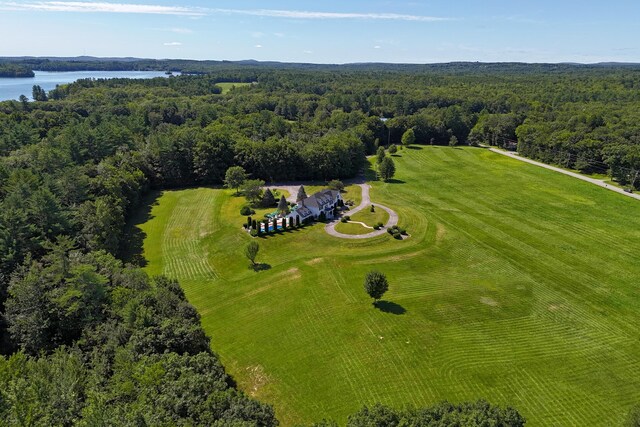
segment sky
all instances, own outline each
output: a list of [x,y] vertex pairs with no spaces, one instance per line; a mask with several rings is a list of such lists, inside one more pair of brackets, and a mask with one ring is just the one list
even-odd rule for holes
[[341,0],[306,1],[188,0],[106,0],[94,1],[0,0],[0,56],[80,56],[206,59],[219,60],[242,60],[246,59],[320,63],[382,62],[403,63],[432,63],[460,61],[505,62],[640,62],[640,0],[513,0],[353,1]]

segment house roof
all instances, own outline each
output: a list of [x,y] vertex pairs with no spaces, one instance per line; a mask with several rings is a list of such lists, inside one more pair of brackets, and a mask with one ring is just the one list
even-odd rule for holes
[[337,200],[339,195],[339,191],[331,190],[322,190],[313,194],[302,201],[301,203],[308,207],[314,207],[320,209],[320,206],[327,205],[325,204],[333,203]]

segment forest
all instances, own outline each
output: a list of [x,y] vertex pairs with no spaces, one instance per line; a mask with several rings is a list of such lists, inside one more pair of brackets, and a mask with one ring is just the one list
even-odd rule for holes
[[[41,425],[101,424],[113,419],[118,424],[213,424],[214,420],[260,425],[278,424],[272,408],[244,396],[225,372],[199,325],[199,318],[176,282],[163,277],[149,277],[122,256],[128,251],[125,224],[149,190],[200,185],[220,185],[229,166],[241,166],[253,177],[270,182],[307,179],[322,180],[355,177],[379,145],[401,145],[403,135],[411,129],[418,144],[485,144],[517,149],[524,156],[588,173],[607,173],[622,185],[640,187],[640,67],[504,64],[451,64],[439,66],[350,65],[345,67],[215,62],[191,65],[191,71],[205,74],[143,80],[83,80],[51,90],[44,101],[0,101],[0,314],[0,415],[18,424],[27,419]],[[26,60],[17,65],[43,69],[64,69],[64,62]],[[223,94],[216,82],[252,82]],[[44,396],[38,386],[44,382],[51,384]],[[16,69],[3,63],[0,70]]]
[[4,64],[0,62],[0,78],[25,78],[34,77],[35,75],[31,68],[22,65],[12,64]]

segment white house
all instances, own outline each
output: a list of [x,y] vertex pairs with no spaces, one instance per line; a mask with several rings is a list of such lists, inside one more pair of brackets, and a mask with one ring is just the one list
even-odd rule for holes
[[323,211],[326,219],[334,219],[334,209],[343,205],[343,200],[340,192],[335,190],[330,190],[326,189],[315,193],[299,201],[291,210],[288,217],[290,217],[295,221],[297,216],[299,216],[301,222],[311,219],[318,219]]

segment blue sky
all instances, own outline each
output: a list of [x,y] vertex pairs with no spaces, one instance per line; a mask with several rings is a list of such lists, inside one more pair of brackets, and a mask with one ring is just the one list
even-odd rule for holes
[[589,62],[613,61],[640,62],[640,0],[581,1],[577,0],[499,1],[495,0],[373,1],[296,1],[108,0],[94,1],[0,0],[0,56],[36,55],[41,56],[130,56],[154,58],[224,59],[231,60],[249,59],[325,63],[370,62],[393,62],[426,63],[460,61]]

